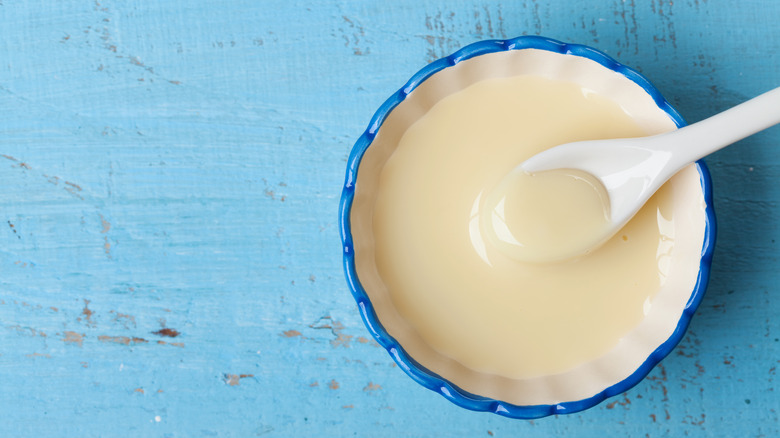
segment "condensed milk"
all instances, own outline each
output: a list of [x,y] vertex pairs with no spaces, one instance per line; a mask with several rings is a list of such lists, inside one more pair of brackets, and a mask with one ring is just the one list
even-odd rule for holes
[[[606,222],[607,213],[603,190],[585,175],[570,173],[528,175],[513,173],[517,164],[543,150],[569,141],[649,135],[618,103],[576,83],[529,75],[481,80],[437,102],[404,132],[379,174],[372,224],[376,270],[394,307],[420,338],[434,350],[472,370],[513,379],[525,379],[566,372],[613,349],[648,314],[669,270],[668,256],[675,247],[671,190],[664,186],[617,236],[587,255],[564,261],[545,261],[545,252],[574,239],[587,240]],[[541,261],[527,263],[529,252]]]

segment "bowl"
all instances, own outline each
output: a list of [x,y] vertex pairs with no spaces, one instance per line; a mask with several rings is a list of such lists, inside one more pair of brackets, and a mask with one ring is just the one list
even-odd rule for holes
[[[706,289],[714,246],[716,224],[712,204],[710,175],[701,160],[678,173],[665,187],[674,216],[668,231],[674,242],[674,251],[658,250],[657,261],[665,267],[658,289],[639,322],[624,332],[607,349],[581,363],[547,372],[517,374],[508,369],[474,366],[472,362],[430,344],[411,319],[379,272],[373,224],[381,173],[405,133],[439,101],[484,80],[530,75],[580,84],[583,88],[612,99],[650,135],[686,125],[681,117],[644,76],[592,48],[536,36],[525,36],[512,39],[482,41],[468,46],[423,68],[379,108],[350,153],[340,205],[339,219],[346,279],[368,331],[405,373],[422,386],[436,392],[457,405],[470,410],[493,412],[506,417],[528,419],[582,411],[625,391],[640,382],[680,341]],[[564,326],[562,339],[576,343],[592,329],[578,320]],[[447,300],[427,298],[426,311],[447,317],[451,307]],[[537,341],[546,328],[542,323],[522,335]],[[497,358],[514,347],[509,344],[497,347]],[[621,317],[622,308],[607,310],[607,316]],[[600,274],[608,279],[619,274],[608,270]],[[452,321],[464,320],[463,315],[452,313]],[[449,331],[443,329],[438,335],[447,338]],[[527,354],[529,361],[539,355]],[[488,292],[475,288],[475,294]]]

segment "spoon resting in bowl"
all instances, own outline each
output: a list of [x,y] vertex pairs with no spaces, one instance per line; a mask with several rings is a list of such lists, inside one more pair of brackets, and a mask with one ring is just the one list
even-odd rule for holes
[[552,261],[569,259],[589,252],[595,249],[619,231],[663,184],[680,170],[693,162],[746,137],[780,123],[780,88],[777,88],[704,120],[667,133],[646,137],[583,141],[564,144],[544,151],[530,158],[518,166],[513,172],[540,176],[550,171],[583,172],[602,185],[606,195],[606,224],[588,239],[579,240],[568,245],[557,245],[552,253],[548,247],[543,260],[532,260],[531,252],[527,251],[517,254],[528,261]]

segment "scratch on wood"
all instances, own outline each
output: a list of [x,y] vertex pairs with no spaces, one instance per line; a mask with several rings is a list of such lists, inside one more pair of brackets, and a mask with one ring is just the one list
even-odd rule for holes
[[109,343],[115,343],[123,345],[134,345],[141,344],[149,342],[145,339],[137,337],[117,336],[100,335],[98,338],[99,341]]
[[[79,193],[83,191],[82,187],[75,183],[68,181],[64,181],[64,185],[63,188],[70,194],[84,201],[84,197]],[[19,163],[19,164],[11,167],[18,167],[25,170],[32,170],[32,166],[24,162],[21,162],[12,156],[6,155],[0,155],[4,158]],[[56,186],[59,185],[60,178],[56,176],[50,176],[44,173],[39,173],[39,175],[46,179],[50,183]]]
[[677,48],[676,39],[676,33],[671,9],[674,3],[667,0],[655,0],[650,3],[652,11],[658,15],[664,24],[662,35],[655,34],[653,37],[654,42],[671,42],[673,48]]
[[111,244],[109,241],[107,236],[104,236],[104,241],[103,246],[104,252],[107,258],[110,259],[112,258],[111,251]]
[[84,198],[78,193],[83,191],[82,189],[79,185],[69,181],[64,181],[65,185],[65,190],[72,194],[73,195],[83,200]]
[[694,363],[694,364],[697,369],[697,374],[698,376],[702,376],[705,372],[705,370],[704,366],[702,366],[698,360]]
[[48,354],[34,353],[30,354],[26,354],[25,356],[29,358],[39,358],[37,357],[46,358],[50,358],[52,357]]
[[[94,11],[99,12],[96,18],[98,21],[86,27],[83,32],[89,39],[98,38],[96,43],[106,50],[112,53],[117,58],[127,59],[130,65],[140,68],[149,73],[171,84],[179,84],[180,82],[161,77],[155,72],[153,67],[147,65],[142,61],[140,57],[126,52],[114,36],[113,27],[115,26],[109,9],[98,4],[94,7]],[[110,69],[106,69],[101,63],[97,70],[102,71],[110,72]],[[92,42],[88,40],[87,44],[92,46]],[[149,83],[155,82],[150,78]]]
[[[261,178],[264,185],[264,195],[272,200],[277,200],[277,194],[273,187],[266,178]],[[287,198],[287,195],[281,195],[279,199],[281,202],[285,202]],[[277,186],[282,188],[287,187],[287,183],[281,182]],[[279,129],[283,130],[284,128],[280,126]]]
[[[363,41],[365,38],[365,29],[357,20],[351,19],[344,15],[342,15],[342,21],[347,24],[348,29],[341,28],[337,29],[342,33],[342,37],[345,41],[345,47],[351,47],[354,55],[361,56],[370,54],[370,47]],[[351,37],[346,34],[351,31]]]
[[[531,2],[533,7],[532,12],[534,31],[537,35],[542,33],[542,21],[539,9],[539,4],[537,0],[532,0]],[[528,2],[524,3],[524,7],[528,8]]]
[[116,312],[112,310],[113,311],[109,311],[115,315],[113,319],[114,323],[115,322],[121,323],[125,329],[130,329],[131,324],[133,328],[137,327],[135,316],[127,314]]
[[240,380],[246,378],[252,378],[255,376],[252,374],[223,374],[223,380],[227,385],[232,386],[240,386]]
[[455,13],[442,14],[442,12],[438,12],[435,16],[426,15],[425,21],[425,25],[430,33],[421,36],[430,46],[427,50],[427,61],[431,62],[448,55],[458,48],[461,44],[458,40],[449,36],[456,34],[456,26],[454,22]]
[[8,155],[2,155],[2,157],[15,162],[19,164],[13,165],[10,167],[16,167],[27,170],[32,170],[31,166],[24,162],[20,161],[13,157]]
[[300,332],[296,330],[287,330],[282,333],[282,336],[289,338],[294,337],[301,336],[301,332]]
[[83,299],[84,303],[84,306],[81,313],[85,318],[88,326],[93,326],[95,325],[92,320],[92,317],[94,313],[88,306],[91,301],[87,299]]
[[698,426],[702,426],[705,422],[706,418],[706,414],[702,413],[699,418],[699,419],[694,418],[692,415],[686,415],[682,420],[682,422],[688,424]]
[[101,232],[102,234],[106,234],[111,228],[111,224],[105,218],[101,213],[99,216],[101,221],[101,225],[102,227]]
[[179,336],[181,334],[177,330],[169,328],[162,328],[162,329],[152,332],[152,334],[153,334],[164,337],[169,337],[174,338]]
[[503,38],[507,37],[504,27],[501,5],[498,5],[496,15],[498,24],[494,30],[493,19],[489,6],[483,6],[481,12],[479,9],[475,9],[473,16],[475,20],[474,30],[477,37],[481,39],[484,38],[494,38],[498,37]]
[[325,316],[316,322],[309,325],[310,328],[315,329],[323,329],[330,330],[331,332],[336,338],[330,341],[332,347],[335,348],[341,347],[348,348],[353,335],[349,335],[342,333],[344,328],[343,324],[338,321],[333,321],[330,316]]
[[17,238],[17,239],[21,240],[21,236],[18,233],[14,224],[9,221],[11,220],[8,220],[7,223],[9,226],[9,227],[13,233]]
[[157,342],[158,345],[169,345],[181,348],[184,348],[184,343],[178,342],[173,342],[169,343],[165,341],[159,340]]
[[78,333],[73,331],[64,331],[64,337],[62,340],[63,342],[76,345],[82,348],[85,334]]
[[379,344],[375,341],[362,336],[358,336],[356,339],[359,343],[363,344],[367,344],[375,347],[379,347]]
[[[638,33],[638,24],[636,14],[636,5],[635,0],[629,0],[628,2],[623,2],[619,14],[622,20],[624,31],[624,40],[622,44],[627,50],[633,44],[634,47],[633,54],[639,54],[638,41],[639,36]],[[626,10],[626,3],[628,4],[628,10]],[[619,51],[618,56],[621,55]]]
[[363,391],[376,391],[382,389],[382,386],[378,384],[375,384],[371,382],[369,382],[363,389]]
[[619,405],[627,409],[631,402],[627,394],[623,393],[623,398],[622,400],[618,399],[611,402],[606,405],[607,410],[608,409],[612,409],[617,405]]

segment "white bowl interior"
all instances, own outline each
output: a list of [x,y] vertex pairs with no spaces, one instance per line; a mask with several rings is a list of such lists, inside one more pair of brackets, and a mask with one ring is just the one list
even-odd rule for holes
[[351,215],[351,228],[354,244],[356,272],[383,326],[417,362],[468,392],[518,405],[552,404],[586,399],[627,378],[674,332],[697,280],[705,229],[705,203],[699,176],[694,166],[686,168],[668,182],[673,188],[675,248],[671,256],[669,274],[654,300],[652,308],[643,321],[610,351],[597,359],[563,373],[525,379],[516,379],[474,371],[432,349],[397,311],[376,267],[372,229],[373,209],[381,170],[408,127],[427,112],[439,100],[480,80],[528,74],[578,83],[614,100],[651,135],[675,129],[675,124],[641,87],[624,76],[600,65],[591,59],[534,49],[499,52],[478,56],[436,73],[421,84],[389,114],[360,163]]

